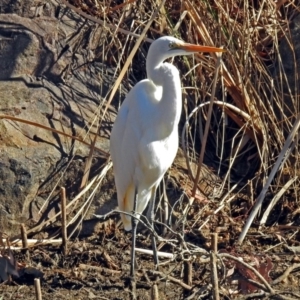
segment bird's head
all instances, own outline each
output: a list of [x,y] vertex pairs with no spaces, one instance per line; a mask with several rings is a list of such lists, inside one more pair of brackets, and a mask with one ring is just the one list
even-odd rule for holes
[[159,86],[163,81],[162,77],[164,74],[160,72],[157,72],[161,66],[165,66],[167,65],[162,63],[167,59],[175,56],[184,55],[188,55],[199,52],[224,52],[225,50],[221,48],[211,47],[192,44],[186,43],[176,38],[169,36],[164,36],[154,41],[151,45],[149,49],[146,62],[147,74],[148,78],[152,80],[155,84]]
[[198,45],[194,44],[186,43],[174,37],[168,36],[164,36],[154,41],[151,45],[149,50],[148,55],[153,55],[158,56],[163,60],[172,57],[182,55],[187,55],[199,52],[224,52],[225,50],[221,48],[206,46]]

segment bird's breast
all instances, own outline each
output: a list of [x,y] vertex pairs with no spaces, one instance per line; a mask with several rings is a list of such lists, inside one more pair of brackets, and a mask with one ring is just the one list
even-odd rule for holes
[[142,173],[147,175],[147,179],[149,182],[149,184],[156,182],[160,178],[161,178],[171,165],[175,158],[178,148],[178,132],[176,131],[166,138],[164,139],[154,139],[150,142],[146,142],[146,140],[142,140],[140,144],[139,151],[140,164],[142,168]]
[[153,97],[156,101],[160,101],[162,97],[163,90],[162,86],[155,86],[155,88],[153,90]]

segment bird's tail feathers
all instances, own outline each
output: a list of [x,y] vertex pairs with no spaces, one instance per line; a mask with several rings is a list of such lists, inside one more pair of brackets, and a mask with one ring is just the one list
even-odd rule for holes
[[[135,186],[132,182],[128,187],[125,194],[123,198],[119,199],[119,208],[121,212],[125,212],[129,214],[125,214],[121,213],[121,219],[123,223],[125,231],[130,231],[132,228],[132,224],[131,215],[128,215],[133,213],[134,202],[135,196]],[[139,194],[138,196],[136,212],[136,216],[138,219],[146,207],[150,199],[151,199],[152,192],[151,190],[146,193]]]
[[[120,210],[128,213],[132,213],[133,211],[134,200],[135,194],[135,188],[133,183],[131,183],[128,187],[124,196],[119,203],[119,208]],[[121,212],[121,219],[123,223],[125,231],[129,231],[132,229],[132,225],[131,216],[126,214],[122,214]]]

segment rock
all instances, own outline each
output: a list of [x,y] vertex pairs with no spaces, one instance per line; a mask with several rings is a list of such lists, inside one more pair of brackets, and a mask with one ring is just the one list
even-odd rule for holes
[[[86,50],[87,46],[83,41],[74,51],[73,44],[67,44],[67,36],[72,35],[72,43],[76,39],[76,34],[89,33],[94,25],[86,24],[69,10],[61,13],[59,20],[51,16],[47,16],[40,10],[38,15],[42,17],[29,18],[14,14],[0,14],[0,157],[0,231],[10,235],[18,234],[20,223],[27,222],[31,227],[44,221],[59,211],[59,186],[66,186],[68,198],[78,194],[85,164],[85,160],[89,153],[89,146],[97,132],[97,114],[102,98],[108,91],[112,81],[112,71],[102,64],[93,60],[89,61]],[[106,159],[109,146],[109,134],[111,123],[106,120],[97,140],[92,173],[92,177]],[[103,198],[91,206],[89,216],[101,207],[107,212]],[[82,139],[86,136],[85,144],[69,137],[72,136]],[[101,31],[101,28],[95,27],[94,31]],[[11,11],[5,6],[5,12]],[[28,5],[34,2],[25,1]],[[101,193],[107,197],[112,195]],[[98,77],[101,73],[101,83]]]
[[[47,173],[52,164],[56,162],[61,156],[60,151],[54,147],[49,147],[49,144],[35,141],[37,137],[50,143],[56,143],[55,139],[52,133],[33,126],[20,123],[15,123],[9,120],[2,119],[0,122],[0,139],[1,143],[0,148],[0,202],[3,209],[0,212],[0,227],[15,230],[19,223],[24,222],[29,218],[29,204],[35,196],[40,185],[47,177]],[[46,117],[51,104],[50,94],[47,90],[42,88],[36,89],[30,89],[22,82],[12,82],[8,81],[0,83],[0,111],[5,114],[25,119],[30,120],[35,116],[35,121],[44,124],[48,121]],[[43,105],[39,102],[43,99]]]

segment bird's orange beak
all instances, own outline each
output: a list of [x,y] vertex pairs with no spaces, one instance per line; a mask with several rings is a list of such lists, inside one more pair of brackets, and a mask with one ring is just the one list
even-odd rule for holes
[[180,45],[180,48],[186,50],[184,51],[193,52],[225,52],[226,50],[222,48],[213,47],[209,46],[204,46],[192,44],[185,43],[185,44]]

